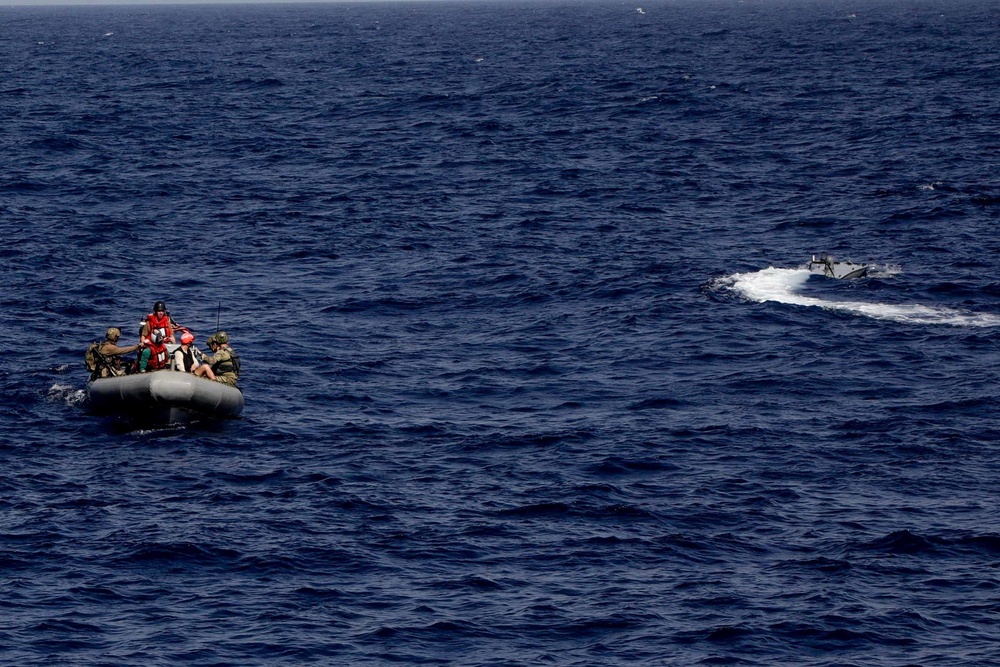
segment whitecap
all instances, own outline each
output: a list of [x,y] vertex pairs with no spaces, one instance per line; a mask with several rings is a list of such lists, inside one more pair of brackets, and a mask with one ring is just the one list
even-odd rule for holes
[[69,385],[55,384],[48,389],[48,400],[54,402],[61,402],[73,406],[81,404],[86,398],[86,392],[82,389],[75,388]]

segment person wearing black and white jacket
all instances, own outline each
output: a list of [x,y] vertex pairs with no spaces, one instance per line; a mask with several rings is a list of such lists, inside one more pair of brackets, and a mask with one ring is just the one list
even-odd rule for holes
[[181,337],[181,345],[174,353],[174,368],[179,371],[192,373],[198,376],[204,377],[210,380],[215,380],[215,375],[209,365],[201,362],[202,356],[202,352],[192,345],[195,337],[189,332],[185,332]]

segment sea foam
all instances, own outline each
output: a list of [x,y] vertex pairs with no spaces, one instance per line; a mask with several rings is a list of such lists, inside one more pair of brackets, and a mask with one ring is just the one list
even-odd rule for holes
[[814,274],[806,269],[791,269],[770,267],[759,271],[733,274],[721,283],[751,302],[774,302],[844,312],[875,319],[925,325],[943,325],[977,327],[1000,326],[1000,317],[988,314],[979,314],[937,305],[917,304],[896,304],[859,301],[835,300],[803,295],[798,292]]

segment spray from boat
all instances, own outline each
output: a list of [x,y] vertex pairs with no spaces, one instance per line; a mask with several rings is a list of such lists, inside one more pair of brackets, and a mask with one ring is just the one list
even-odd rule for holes
[[[805,307],[813,307],[881,320],[924,325],[944,325],[970,327],[991,327],[1000,326],[1000,317],[941,306],[920,304],[899,304],[832,299],[806,295],[801,292],[808,281],[816,274],[844,278],[863,267],[865,271],[851,277],[878,275],[876,266],[838,263],[852,266],[831,267],[814,257],[806,268],[780,268],[770,267],[759,271],[733,274],[717,281],[718,288],[732,291],[742,298],[752,302],[773,302]],[[884,275],[891,275],[895,272],[889,267]]]

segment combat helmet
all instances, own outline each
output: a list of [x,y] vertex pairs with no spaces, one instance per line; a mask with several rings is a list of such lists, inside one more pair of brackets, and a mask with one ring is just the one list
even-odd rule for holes
[[109,327],[106,332],[106,339],[110,341],[114,341],[121,337],[121,331],[116,327]]
[[229,338],[228,334],[224,331],[217,331],[213,336],[209,338],[209,342],[214,342],[218,344],[228,344]]

